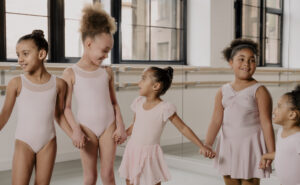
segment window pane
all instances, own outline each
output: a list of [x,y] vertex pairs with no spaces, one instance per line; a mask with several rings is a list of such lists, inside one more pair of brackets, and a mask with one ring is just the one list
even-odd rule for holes
[[281,9],[282,8],[281,5],[281,0],[267,0],[267,6],[268,8],[272,8]]
[[65,14],[65,18],[68,19],[75,19],[80,20],[82,14],[82,10],[85,5],[93,3],[93,0],[75,0],[77,1],[71,0],[64,0]]
[[151,25],[154,26],[159,26],[173,28],[180,28],[181,11],[180,6],[181,8],[180,1],[181,0],[152,0],[151,3]]
[[266,39],[266,63],[273,64],[278,64],[280,62],[279,53],[280,49],[279,51],[280,44],[279,40],[275,39]]
[[267,14],[266,25],[266,34],[267,38],[278,39],[280,38],[280,31],[279,33],[280,27],[280,20],[278,15],[274,14]]
[[5,1],[6,5],[6,12],[14,13],[18,13],[34,15],[39,15],[46,16],[48,15],[47,10],[47,4],[48,6],[47,0],[7,0]]
[[93,0],[75,0],[77,1],[71,0],[66,0],[64,1],[65,13],[65,56],[68,57],[80,57],[82,54],[83,50],[82,48],[81,35],[79,31],[80,27],[80,21],[82,14],[82,10],[85,5],[89,3],[89,4],[93,3]]
[[260,5],[260,0],[243,0],[243,4],[248,5],[259,7]]
[[151,60],[180,60],[180,35],[180,31],[176,30],[176,29],[156,28],[151,28]]
[[[14,14],[7,13],[6,16],[6,36],[7,54],[7,58],[13,59],[17,59],[16,52],[16,44],[19,38],[24,35],[32,33],[33,30],[38,29],[43,30],[46,40],[48,40],[48,30],[47,26],[48,18],[46,17],[30,16]],[[22,25],[22,26],[20,30],[20,25]]]
[[247,36],[258,37],[259,36],[259,32],[260,18],[259,8],[248,6],[243,6],[242,24],[242,34],[243,36]]
[[149,28],[144,26],[136,26],[122,25],[122,59],[125,60],[149,60]]
[[78,57],[82,56],[83,52],[83,48],[81,39],[81,35],[79,31],[80,23],[80,21],[74,20],[65,20],[65,56],[68,57]]
[[148,0],[122,0],[122,24],[131,25],[149,25],[149,10],[150,6],[149,5],[150,1]]

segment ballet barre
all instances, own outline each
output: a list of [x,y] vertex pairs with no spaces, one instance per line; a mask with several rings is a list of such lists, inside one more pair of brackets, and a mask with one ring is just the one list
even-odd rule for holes
[[[186,66],[178,66],[174,65],[176,66],[172,66],[175,72],[199,73],[203,72],[206,73],[206,72],[211,73],[227,73],[232,72],[232,69],[228,67],[208,67]],[[139,65],[129,66],[122,64],[111,64],[113,65],[109,65],[112,67],[113,71],[121,73],[140,72],[153,65]],[[255,72],[262,73],[300,73],[300,69],[277,68],[262,67],[258,67]],[[74,64],[66,63],[46,63],[46,66],[49,71],[62,71],[67,67],[68,67]],[[21,67],[16,63],[8,62],[4,62],[0,61],[0,70],[5,70],[9,71],[16,70],[21,70]],[[160,67],[166,67],[169,65],[157,65]]]

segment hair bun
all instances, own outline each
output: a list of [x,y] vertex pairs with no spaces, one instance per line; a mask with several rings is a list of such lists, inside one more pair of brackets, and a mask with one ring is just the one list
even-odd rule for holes
[[41,37],[44,38],[44,32],[41,30],[33,30],[32,35],[37,37]]
[[168,67],[164,69],[167,71],[167,72],[171,80],[173,77],[173,71],[174,71],[172,67]]
[[298,84],[295,88],[294,92],[295,91],[300,92],[300,84]]

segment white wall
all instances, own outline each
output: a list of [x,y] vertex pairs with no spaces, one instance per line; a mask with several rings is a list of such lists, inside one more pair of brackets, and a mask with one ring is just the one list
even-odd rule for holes
[[187,3],[187,57],[187,61],[188,65],[195,66],[210,66],[211,56],[210,57],[211,49],[211,19],[210,11],[211,9],[211,0],[189,0]]
[[298,0],[286,0],[284,6],[284,21],[283,28],[284,26],[283,33],[283,65],[284,67],[295,68],[300,68],[299,56],[300,46],[300,1]]

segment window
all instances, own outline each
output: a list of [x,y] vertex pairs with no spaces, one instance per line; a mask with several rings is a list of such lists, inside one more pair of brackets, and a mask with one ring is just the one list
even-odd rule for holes
[[282,38],[283,4],[283,0],[236,0],[235,4],[236,12],[236,38],[248,38],[253,40],[259,43],[260,47],[260,54],[258,66],[281,66],[282,64],[281,60],[282,44]]
[[44,31],[45,37],[49,43],[49,47],[48,62],[76,62],[82,54],[82,50],[81,37],[79,31],[79,22],[81,15],[81,11],[85,3],[91,3],[99,0],[36,0],[0,0],[0,61],[10,61],[15,62],[17,58],[15,51],[16,41],[22,36],[30,33],[35,29],[40,29]]
[[115,35],[115,42],[112,54],[112,63],[134,63],[179,64],[186,64],[186,0],[117,0],[112,3],[112,14],[115,18],[117,23],[118,29]]

